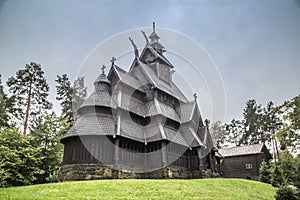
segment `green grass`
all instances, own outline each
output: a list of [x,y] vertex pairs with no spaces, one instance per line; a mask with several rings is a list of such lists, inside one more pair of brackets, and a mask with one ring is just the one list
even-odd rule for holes
[[44,199],[42,200],[51,199],[244,199],[274,199],[275,192],[275,188],[270,185],[259,182],[239,179],[226,179],[219,178],[215,179],[203,179],[181,180],[176,179],[162,180],[146,180],[139,179],[117,180],[108,180],[86,181],[69,182],[50,184],[35,185],[19,187],[4,188],[0,189],[0,199]]

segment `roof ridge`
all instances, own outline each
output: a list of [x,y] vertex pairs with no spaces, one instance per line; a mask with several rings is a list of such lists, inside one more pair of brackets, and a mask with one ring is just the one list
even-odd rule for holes
[[117,68],[115,69],[119,69],[119,70],[124,72],[125,73],[129,73],[127,71],[120,67],[116,65],[113,65],[113,67]]
[[244,147],[255,146],[262,145],[263,147],[264,143],[259,143],[257,144],[253,144],[241,146],[236,146],[232,147],[220,148],[223,149],[227,149],[240,148]]

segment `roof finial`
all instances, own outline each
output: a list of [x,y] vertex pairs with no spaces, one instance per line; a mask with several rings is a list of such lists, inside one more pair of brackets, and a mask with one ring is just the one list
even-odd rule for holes
[[129,36],[129,39],[131,42],[134,48],[135,53],[135,57],[138,58],[139,56],[138,50],[137,47],[131,38]]
[[149,41],[144,31],[143,30],[141,31],[145,39],[147,44],[149,44]]
[[194,93],[193,97],[194,95],[194,101],[197,102],[197,99],[198,97],[196,93]]
[[111,57],[113,58],[109,61],[112,63],[112,67],[114,65],[114,61],[116,61],[116,58],[115,57]]
[[105,74],[105,70],[106,66],[104,64],[101,68],[103,76]]
[[205,118],[205,123],[207,130],[209,130],[209,126],[210,120],[206,119]]
[[153,22],[153,32],[155,32],[155,22]]

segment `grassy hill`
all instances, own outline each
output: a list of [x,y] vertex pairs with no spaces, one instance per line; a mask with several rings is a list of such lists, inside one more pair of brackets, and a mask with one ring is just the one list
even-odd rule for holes
[[50,184],[35,185],[19,187],[4,188],[0,189],[0,199],[44,199],[42,200],[51,199],[244,199],[274,199],[275,189],[270,185],[259,182],[239,179],[224,179],[218,178],[216,179],[204,179],[182,180],[170,179],[172,180],[145,180],[139,179],[117,180],[108,180],[86,181],[69,182]]

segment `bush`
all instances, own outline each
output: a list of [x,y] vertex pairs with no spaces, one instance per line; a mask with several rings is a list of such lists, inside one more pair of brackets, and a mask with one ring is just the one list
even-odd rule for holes
[[44,172],[37,167],[41,164],[41,157],[39,156],[41,151],[40,148],[32,147],[30,143],[32,141],[32,137],[29,136],[25,137],[16,129],[12,129],[4,128],[0,133],[0,185],[1,187],[18,186],[27,185],[31,184],[36,180],[36,176]]
[[279,166],[275,164],[272,169],[271,172],[272,170],[271,177],[271,182],[272,186],[277,187],[281,187],[279,186],[283,183],[283,179],[282,172],[280,166]]
[[269,183],[270,185],[271,181],[271,175],[270,168],[267,162],[263,161],[261,164],[259,171],[259,181],[266,183]]
[[282,186],[280,186],[276,193],[275,198],[276,196],[276,200],[299,200],[299,196],[297,190],[290,187],[286,185]]

